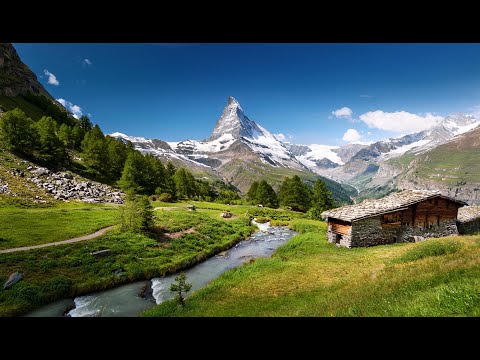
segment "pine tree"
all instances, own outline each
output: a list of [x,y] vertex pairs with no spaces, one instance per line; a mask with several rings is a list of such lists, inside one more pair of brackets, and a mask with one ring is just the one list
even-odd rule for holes
[[73,148],[77,150],[81,148],[81,144],[83,140],[85,135],[85,131],[82,128],[78,122],[72,129],[71,133],[71,137],[73,144],[72,143]]
[[128,155],[123,169],[121,178],[118,182],[119,186],[125,191],[132,191],[136,193],[144,193],[144,188],[141,183],[142,182],[143,172],[144,165],[143,156],[140,152],[136,151],[131,151]]
[[174,175],[176,171],[175,167],[171,161],[168,161],[165,170],[166,175],[165,178],[165,192],[171,195],[173,200],[177,198],[176,186],[174,178]]
[[92,130],[93,128],[93,126],[90,120],[86,115],[82,115],[79,120],[79,124],[85,133]]
[[128,190],[124,205],[120,209],[119,217],[121,229],[122,231],[139,232],[148,232],[154,224],[154,215],[153,208],[147,196],[135,196],[132,190]]
[[180,305],[184,306],[184,293],[186,293],[191,290],[192,285],[186,282],[187,278],[185,273],[181,272],[178,276],[175,277],[175,282],[171,284],[170,289],[170,291],[176,293],[175,299],[177,300]]
[[258,201],[256,200],[256,196],[259,183],[256,181],[254,181],[250,186],[250,187],[246,194],[246,200],[253,203]]
[[309,209],[311,200],[311,191],[307,184],[303,183],[301,179],[296,175],[291,178],[286,178],[281,185],[279,191],[279,195],[278,195],[281,206],[291,207],[293,210],[305,212]]
[[60,139],[56,136],[56,123],[53,118],[44,116],[35,125],[38,136],[38,159],[46,164],[54,167],[64,165],[67,160],[67,156],[64,145]]
[[317,179],[313,186],[312,202],[311,204],[312,206],[308,212],[309,217],[314,219],[321,220],[321,214],[322,212],[335,207],[335,204],[333,199],[332,194],[327,188],[325,183],[319,179]]
[[25,155],[32,155],[34,149],[36,144],[36,130],[34,126],[34,122],[21,110],[17,108],[6,112],[0,119],[0,143],[7,149]]
[[110,169],[109,177],[111,181],[119,180],[122,174],[124,166],[126,161],[127,155],[127,146],[120,141],[114,138],[107,136],[106,139],[107,149],[109,164],[109,171]]
[[262,180],[258,185],[256,193],[256,200],[261,204],[267,207],[273,208],[277,208],[278,206],[278,201],[277,196],[275,192],[271,186],[264,180]]
[[66,148],[73,148],[73,144],[74,144],[72,136],[72,128],[66,124],[61,124],[58,131],[58,137],[62,142]]
[[96,177],[104,178],[108,176],[109,171],[108,166],[108,159],[107,146],[104,135],[99,126],[95,125],[92,130],[88,131],[85,136],[82,142],[82,148],[84,160],[88,168],[92,170]]
[[189,182],[187,176],[186,170],[183,168],[181,168],[176,171],[174,176],[173,176],[175,183],[177,196],[180,198],[187,198],[191,192],[191,190],[189,186]]

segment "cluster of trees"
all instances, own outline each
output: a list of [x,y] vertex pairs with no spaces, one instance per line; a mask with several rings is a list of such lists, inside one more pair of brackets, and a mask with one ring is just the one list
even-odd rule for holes
[[[131,142],[124,142],[103,134],[99,126],[93,124],[87,116],[83,116],[79,119],[70,118],[60,110],[61,122],[47,115],[35,122],[18,108],[7,112],[0,119],[0,143],[7,149],[23,157],[34,160],[50,168],[68,168],[85,176],[98,181],[120,186],[124,191],[131,191],[143,195],[162,195],[162,200],[170,201],[177,199],[195,199],[211,201],[217,200],[227,203],[240,199],[237,188],[219,181],[212,184],[202,179],[195,179],[191,172],[183,168],[176,169],[170,161],[165,164],[151,154],[143,154],[134,148]],[[38,100],[42,107],[50,109],[49,113],[56,113],[55,104],[45,105],[44,100]],[[83,162],[73,161],[75,154],[79,154]]]
[[262,204],[262,205],[273,208],[280,206],[288,207],[296,211],[307,212],[310,217],[316,219],[320,219],[323,211],[333,208],[335,204],[331,193],[326,186],[324,182],[318,179],[313,183],[313,190],[296,175],[291,178],[285,178],[281,185],[277,194],[269,184],[264,179],[260,182],[253,182],[250,187],[246,195],[246,200],[252,203]]

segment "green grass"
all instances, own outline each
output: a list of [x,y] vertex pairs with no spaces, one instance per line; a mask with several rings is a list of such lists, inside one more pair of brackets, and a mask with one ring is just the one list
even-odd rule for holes
[[417,246],[409,250],[399,257],[393,260],[394,263],[398,263],[414,261],[422,259],[426,257],[439,256],[450,254],[457,252],[463,245],[457,241],[453,240],[432,240],[434,239],[424,242]]
[[99,206],[75,203],[68,205],[61,205],[55,208],[34,209],[20,209],[13,207],[4,207],[0,208],[0,249],[4,249],[41,244],[69,239],[75,237],[92,233],[100,229],[115,223],[118,212],[117,206]]
[[[9,254],[0,254],[0,284],[4,282],[12,272],[19,271],[24,274],[24,279],[9,290],[3,290],[0,286],[0,316],[8,316],[17,315],[51,301],[67,296],[75,296],[112,287],[122,283],[151,278],[178,271],[228,248],[238,241],[249,236],[255,228],[245,225],[244,219],[239,218],[229,221],[211,218],[208,214],[180,209],[171,211],[156,211],[158,227],[167,232],[173,232],[188,228],[195,227],[196,232],[184,235],[176,239],[159,236],[149,237],[142,235],[113,231],[100,238],[83,242]],[[110,248],[112,255],[102,258],[94,258],[89,252]],[[120,276],[115,275],[114,271],[120,268],[125,272]]]
[[[321,222],[295,220],[290,222],[292,226],[302,233],[292,238],[270,258],[258,259],[253,263],[228,271],[204,288],[195,292],[187,299],[185,308],[178,307],[173,301],[167,301],[145,312],[144,316],[480,316],[480,240],[478,236],[463,236],[433,240],[427,240],[423,243],[396,244],[364,248],[344,249],[325,242],[325,224]],[[409,258],[407,262],[394,260]],[[435,245],[428,245],[430,241]]]

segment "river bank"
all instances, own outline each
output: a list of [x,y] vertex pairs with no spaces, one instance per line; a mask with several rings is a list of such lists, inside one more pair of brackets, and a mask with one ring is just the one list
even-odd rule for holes
[[[195,227],[196,231],[173,239],[167,237],[153,238],[138,234],[122,233],[114,230],[99,238],[84,242],[6,254],[0,254],[0,282],[5,282],[9,274],[17,271],[22,273],[25,278],[10,289],[0,288],[0,316],[17,316],[44,305],[63,298],[74,297],[119,286],[119,285],[166,275],[191,266],[229,248],[252,234],[255,228],[246,224],[245,219],[241,218],[229,221],[214,218],[200,211],[192,212],[180,209],[167,212],[157,211],[157,225],[169,232]],[[96,257],[90,254],[109,249],[108,256]]]
[[[64,299],[42,307],[27,314],[26,316],[61,316],[65,315],[64,307],[70,307],[74,304],[74,308],[67,312],[67,316],[77,317],[94,316],[135,316],[166,300],[173,298],[169,288],[177,273],[164,276],[152,278],[151,281],[140,281],[127,284],[103,291],[80,296],[68,301]],[[230,269],[252,261],[259,257],[268,257],[280,246],[290,239],[294,234],[292,230],[281,227],[270,228],[268,224],[259,224],[260,230],[256,232],[249,238],[232,245],[232,247],[190,267],[184,270],[192,287],[192,292],[201,288],[224,272]],[[147,294],[143,299],[141,293]],[[146,284],[150,289],[144,289]]]

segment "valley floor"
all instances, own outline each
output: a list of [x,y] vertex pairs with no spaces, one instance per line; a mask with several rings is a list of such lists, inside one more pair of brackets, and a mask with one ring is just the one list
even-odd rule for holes
[[[72,297],[117,286],[124,283],[161,276],[188,267],[230,247],[237,242],[250,236],[257,228],[247,224],[246,211],[280,220],[288,220],[303,214],[285,210],[258,209],[252,206],[231,206],[213,203],[195,202],[197,211],[187,211],[187,203],[164,203],[154,202],[156,219],[156,232],[142,235],[113,230],[102,236],[91,240],[17,252],[0,254],[0,316],[20,315],[42,305],[64,297]],[[117,211],[115,207],[65,205],[61,204],[53,208],[18,209],[13,207],[1,209],[0,236],[6,240],[0,241],[8,248],[68,239],[76,232],[81,233],[116,222],[115,218]],[[3,285],[11,274],[17,271],[23,274],[23,279],[9,289],[3,289]],[[94,257],[90,253],[107,249],[111,251],[104,257]],[[228,208],[234,216],[228,219],[222,219],[219,214]],[[181,236],[171,236],[180,232]]]
[[143,316],[480,316],[480,236],[462,236],[428,240],[424,242],[349,249],[339,248],[325,241],[325,223],[302,220],[297,220],[290,225],[300,233],[275,252],[272,258],[257,260],[253,263],[229,271],[187,299],[185,308],[180,307],[173,301],[163,303],[147,311]]

